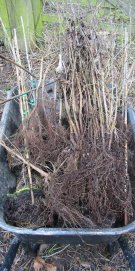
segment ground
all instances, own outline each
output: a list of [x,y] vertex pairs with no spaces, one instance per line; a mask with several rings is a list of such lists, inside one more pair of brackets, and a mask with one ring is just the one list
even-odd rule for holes
[[[42,245],[40,249],[39,256],[39,260],[42,255],[43,260],[45,258],[45,262],[51,264],[46,268],[44,267],[40,270],[54,271],[54,269],[58,271],[66,270],[79,271],[129,271],[128,265],[123,256],[121,249],[117,246],[116,251],[112,256],[109,256],[108,251],[104,248],[107,246],[101,245],[85,245],[81,246],[79,245],[74,247],[72,246],[60,246],[58,249],[58,246],[46,245]],[[24,248],[20,247],[11,270],[14,271],[36,271],[39,269],[34,269],[34,265],[35,257],[28,255],[28,253],[24,253]],[[1,230],[0,235],[0,250],[1,254],[0,259],[1,264],[7,251],[11,240],[14,237],[10,234]],[[130,245],[134,251],[135,248],[134,245],[135,237],[131,235],[130,240]]]

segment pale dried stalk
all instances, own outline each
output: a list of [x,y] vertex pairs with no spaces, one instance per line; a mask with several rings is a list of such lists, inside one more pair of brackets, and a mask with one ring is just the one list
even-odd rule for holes
[[46,177],[44,178],[50,179],[49,174],[45,172],[33,164],[29,161],[26,160],[23,156],[19,154],[14,150],[7,146],[4,141],[0,141],[0,145],[4,147],[10,154],[16,157],[24,163],[25,165],[29,166],[37,172],[43,177]]
[[[127,81],[128,69],[128,48],[127,50],[128,42],[128,33],[126,27],[125,30],[125,55],[124,72],[124,98],[123,96],[124,100],[124,121],[126,129],[127,131],[127,106],[128,90],[128,85]],[[128,174],[128,143],[126,138],[125,143],[125,160],[126,180],[126,182],[129,177]],[[127,210],[125,207],[125,225],[129,224],[128,223],[128,219]],[[125,183],[125,191],[127,191],[127,187]]]
[[[26,56],[27,61],[28,65],[29,72],[31,73],[31,66],[29,58],[28,49],[27,43],[25,30],[24,25],[23,19],[22,16],[20,18],[22,26],[23,33],[24,39],[25,48]],[[30,79],[32,80],[32,78],[33,80],[32,75]]]
[[4,33],[8,41],[8,43],[12,52],[12,53],[15,58],[13,47],[10,39],[5,26],[3,22],[1,16],[0,18],[0,22]]
[[[98,82],[94,75],[96,74],[98,78],[98,72],[95,65],[95,59],[93,53],[94,50],[99,51],[97,50],[97,46],[94,42],[93,47],[90,43],[89,39],[86,36],[86,42],[87,46],[91,49],[89,51],[91,60],[92,62],[89,68],[91,69],[91,77],[93,85],[92,84],[91,95],[89,101],[90,104],[91,102],[91,112],[94,112],[93,117],[93,125],[92,123],[93,130],[93,134],[94,142],[96,142],[96,139],[101,133],[103,145],[104,147],[105,139],[105,130],[104,132],[105,124],[105,117],[103,111],[104,113],[104,106],[102,89],[103,81],[100,74],[100,79]],[[99,69],[101,72],[102,70],[100,61],[100,57],[98,61]],[[100,121],[100,128],[99,125],[99,119]],[[97,113],[99,109],[99,114],[97,114]],[[89,92],[88,90],[88,94],[89,96]],[[91,68],[92,65],[92,70]],[[93,101],[93,106],[92,104]],[[97,84],[97,88],[96,86]]]
[[[0,22],[2,26],[3,30],[8,41],[8,43],[10,47],[11,51],[13,55],[14,59],[16,59],[16,55],[12,44],[6,29],[4,24],[1,18],[0,17]],[[10,63],[14,64],[27,72],[29,71],[23,67],[17,63],[16,63],[13,61],[3,56],[3,60],[4,59],[7,61],[12,62]],[[29,72],[31,75],[32,76],[30,69]],[[26,36],[25,39],[26,41]],[[23,27],[24,28],[24,24]],[[24,31],[24,29],[22,30]]]
[[[5,55],[0,54],[0,58],[10,63],[23,70],[27,73],[29,74],[33,77],[37,79],[37,78],[34,74],[30,73],[27,69],[13,60],[9,58],[4,56]],[[15,56],[14,59],[16,58]]]
[[[17,76],[19,88],[19,94],[24,94],[26,92],[25,89],[24,78],[24,74],[23,70],[22,70],[18,68],[17,69]],[[26,94],[25,96],[20,97],[21,112],[22,118],[22,122],[24,119],[24,111],[28,113],[27,114],[29,113],[28,98]],[[16,57],[17,63],[18,61],[21,65],[20,52],[19,54],[18,42],[15,28],[14,30],[14,37],[15,47]]]
[[[99,112],[100,128],[97,126],[99,126],[97,122],[98,122],[96,117],[96,122],[94,117],[94,121],[96,125],[96,129],[97,131],[101,129],[101,133],[103,145],[104,146],[105,141],[104,126],[105,122],[104,117],[103,109],[102,94],[99,83],[98,84],[98,88],[96,88],[96,81],[93,71],[92,73],[93,89],[94,90],[95,102],[95,109],[97,112],[97,106],[98,104]],[[97,138],[96,134],[95,137],[96,138]],[[99,133],[100,135],[100,130]]]
[[[99,92],[97,99],[98,106],[99,108],[99,113],[100,111],[99,115],[100,123],[101,134],[102,138],[103,146],[105,145],[105,130],[104,123],[105,123],[103,110],[102,95],[100,88],[100,85],[98,81],[98,94]],[[93,76],[94,83],[95,85],[95,80]]]
[[81,87],[79,78],[77,74],[76,75],[77,83],[79,91],[79,121],[81,133],[83,133],[83,125],[82,116],[83,102],[83,97]]
[[[24,24],[22,16],[20,17],[23,33],[25,47],[26,57],[27,60],[29,73],[30,73],[30,75],[32,70],[30,60],[29,58],[28,49],[26,35]],[[30,76],[30,80],[32,83],[33,78],[31,74]],[[35,101],[34,93],[32,93],[32,94],[34,98]]]
[[[29,114],[28,97],[27,95],[25,96],[20,97],[20,104],[22,119],[23,125],[23,129],[25,133],[26,131],[26,129],[24,121],[25,117]],[[17,76],[19,88],[19,94],[21,94],[25,92],[24,77],[23,70],[18,71],[20,70],[17,68],[16,67],[17,71]],[[34,194],[32,188],[32,177],[31,168],[28,162],[27,166],[28,170],[29,181],[31,194],[32,206],[34,203]],[[19,53],[18,42],[15,28],[14,30],[14,34],[15,48],[16,53],[17,61],[21,64],[20,54]],[[29,156],[28,143],[25,135],[24,137],[24,146],[25,144],[26,157],[27,161],[29,161]],[[26,115],[24,118],[24,111]]]
[[41,59],[40,71],[40,75],[38,85],[36,91],[36,106],[38,104],[39,94],[39,89],[42,81],[43,73],[43,56]]
[[111,71],[112,81],[111,79],[112,85],[110,90],[111,92],[110,99],[109,114],[109,119],[108,121],[109,129],[111,129],[111,125],[113,117],[114,107],[114,92],[113,94],[114,90],[114,70],[113,72],[114,67],[113,54],[113,52],[111,52],[111,64],[110,62],[111,67]]
[[63,106],[63,102],[61,96],[60,97],[60,104],[59,117],[59,123],[61,126],[62,122],[61,124],[62,118]]
[[[23,106],[21,96],[22,95],[24,94],[21,92],[21,86],[20,73],[20,69],[16,66],[17,81],[18,83],[18,90],[20,97],[20,111],[22,119],[23,121]],[[17,51],[16,46],[17,41],[16,32],[14,28],[14,42],[13,51],[14,53],[15,61],[18,62],[18,59],[16,51]]]
[[76,128],[78,132],[78,134],[80,134],[80,130],[79,125],[77,118],[77,115],[76,114],[78,110],[77,111],[78,107],[78,103],[75,91],[75,89],[74,85],[76,81],[76,56],[73,60],[72,75],[72,84],[71,91],[72,107],[73,113],[76,126]]
[[116,100],[113,107],[114,109],[113,115],[115,116],[112,116],[112,121],[110,129],[110,135],[109,146],[109,150],[111,147],[112,140],[114,129],[115,131],[117,118],[118,108],[118,99],[119,101],[118,95],[118,91],[116,86],[116,99],[115,97]]
[[103,71],[102,71],[101,70],[101,74],[102,86],[101,84],[102,88],[103,100],[105,112],[106,125],[107,131],[108,129],[108,110],[107,101],[106,103],[107,99],[105,89],[104,73]]
[[76,127],[77,134],[81,133],[80,132],[79,126],[76,114],[77,110],[76,99],[75,94],[74,85],[76,78],[75,78],[76,62],[76,57],[74,57],[72,47],[70,49],[70,63],[72,63],[72,71],[71,86],[71,96],[70,94],[71,104],[70,102],[73,115],[72,118],[74,118],[74,124]]
[[74,131],[76,138],[78,138],[78,134],[76,128],[76,127],[72,119],[70,112],[70,107],[68,102],[66,90],[66,86],[65,85],[63,89],[64,97],[65,107],[66,111],[69,121],[70,126],[72,131]]

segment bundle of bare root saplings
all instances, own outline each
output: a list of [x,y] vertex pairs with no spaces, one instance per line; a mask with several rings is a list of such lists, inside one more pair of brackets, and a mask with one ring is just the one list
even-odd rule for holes
[[[126,224],[132,219],[132,201],[131,186],[128,174],[128,143],[130,136],[127,124],[127,117],[128,83],[125,79],[127,69],[128,53],[127,46],[117,49],[117,36],[109,32],[95,30],[92,25],[87,26],[81,21],[75,21],[69,20],[69,27],[62,38],[58,65],[50,63],[42,77],[42,89],[38,88],[36,95],[36,104],[27,117],[23,121],[20,128],[12,140],[2,143],[9,153],[12,169],[18,167],[20,174],[18,178],[17,191],[12,195],[8,195],[5,205],[5,220],[16,226],[37,227],[113,227],[119,219]],[[54,69],[57,77],[54,87],[47,90],[45,85],[47,72],[49,75],[49,69]],[[124,39],[127,40],[128,34],[125,30]]]

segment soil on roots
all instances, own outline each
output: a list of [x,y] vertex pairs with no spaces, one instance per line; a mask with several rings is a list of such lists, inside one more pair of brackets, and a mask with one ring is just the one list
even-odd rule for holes
[[84,148],[79,151],[72,151],[68,153],[67,160],[61,169],[61,172],[54,174],[51,182],[46,193],[47,202],[50,209],[60,214],[60,215],[64,221],[64,226],[77,227],[109,227],[115,224],[117,219],[121,220],[123,218],[125,210],[128,210],[128,216],[130,217],[132,212],[130,180],[126,177],[125,166],[125,158],[122,144],[123,139],[121,137],[120,141],[114,140],[112,146],[111,150],[107,152],[102,150],[102,142],[98,141],[95,147],[88,141]]
[[29,228],[44,227],[44,226],[49,227],[55,227],[62,226],[62,223],[54,213],[53,217],[50,216],[50,212],[47,208],[45,201],[45,197],[43,193],[39,190],[40,191],[34,191],[34,197],[35,201],[33,205],[32,206],[30,192],[28,191],[24,191],[17,195],[8,196],[8,197],[5,203],[5,211],[4,216],[5,214],[5,220],[9,223],[14,226],[25,227]]
[[[35,202],[32,207],[30,194],[23,194],[18,197],[11,197],[6,201],[5,208],[5,213],[6,221],[16,226],[37,227],[94,227],[109,227],[114,226],[117,220],[123,220],[124,214],[128,209],[128,218],[130,219],[132,213],[131,194],[131,186],[130,181],[126,174],[125,159],[125,142],[127,135],[122,130],[118,120],[117,135],[113,135],[111,149],[108,148],[110,139],[106,134],[105,144],[104,148],[100,138],[93,144],[87,132],[82,138],[78,139],[80,143],[75,147],[68,139],[68,131],[62,127],[58,127],[54,129],[53,125],[45,120],[39,125],[39,121],[35,121],[35,116],[27,126],[27,140],[30,152],[30,159],[34,164],[42,167],[50,176],[50,180],[47,186],[44,178],[40,177],[37,173],[33,172],[35,187],[38,183],[38,188],[42,190],[42,195],[35,194]],[[22,151],[23,141],[23,131],[16,135],[15,141],[16,147]]]

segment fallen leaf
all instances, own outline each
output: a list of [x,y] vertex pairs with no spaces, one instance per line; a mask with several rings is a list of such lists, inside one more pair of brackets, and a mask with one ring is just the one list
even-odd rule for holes
[[46,265],[44,265],[47,271],[57,271],[57,267],[55,265],[47,263],[44,264]]
[[34,266],[33,264],[34,271],[39,271],[44,267],[45,263],[45,262],[41,257],[37,256],[34,261]]
[[37,256],[34,261],[34,266],[33,264],[34,271],[40,271],[44,266],[44,270],[49,271],[57,271],[57,266],[52,264],[47,263],[39,256]]
[[88,262],[81,262],[81,266],[85,268],[90,268],[90,263]]
[[105,266],[103,269],[103,271],[118,271],[112,267],[108,266]]

